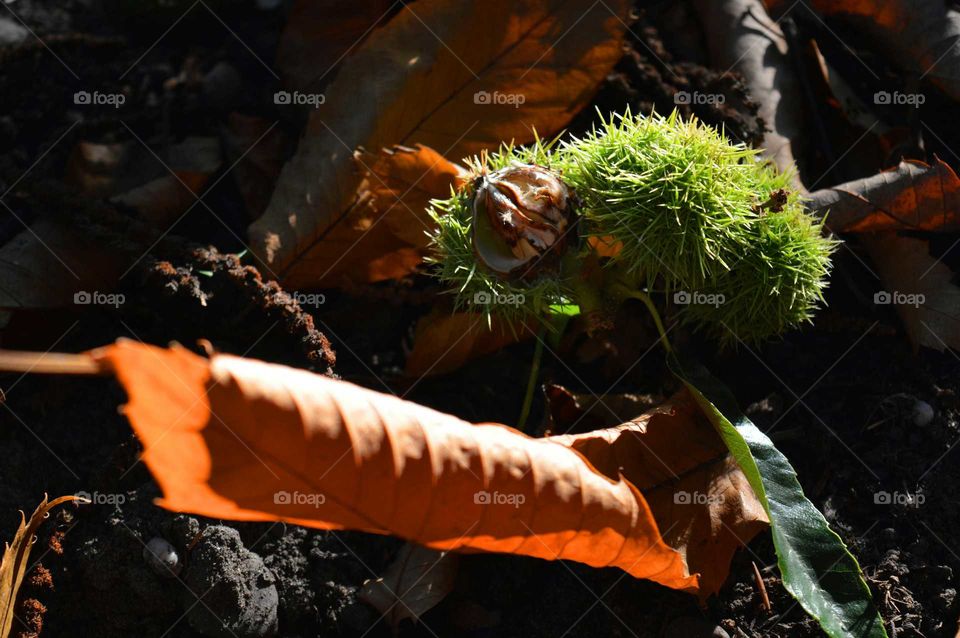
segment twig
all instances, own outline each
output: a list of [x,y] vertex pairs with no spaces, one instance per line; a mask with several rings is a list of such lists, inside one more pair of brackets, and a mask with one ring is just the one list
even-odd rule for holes
[[751,561],[752,564],[755,582],[761,596],[763,608],[767,613],[771,612],[772,608],[766,588],[759,570],[755,562]]
[[87,353],[77,354],[0,350],[0,371],[28,373],[54,374],[95,375],[109,374],[109,368]]

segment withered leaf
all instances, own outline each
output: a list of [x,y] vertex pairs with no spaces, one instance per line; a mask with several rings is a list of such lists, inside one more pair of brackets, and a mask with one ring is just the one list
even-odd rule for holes
[[937,158],[932,165],[913,160],[903,160],[898,166],[871,176],[813,192],[809,195],[811,208],[827,214],[827,224],[834,232],[873,232],[893,230],[916,230],[950,232],[960,229],[960,181],[951,167]]
[[544,137],[556,133],[589,101],[599,84],[620,57],[628,3],[624,0],[588,5],[560,0],[496,0],[480,3],[458,0],[423,0],[409,4],[350,53],[333,82],[324,90],[325,103],[311,113],[309,124],[295,156],[285,165],[266,213],[248,229],[253,250],[292,288],[310,287],[322,275],[330,248],[321,240],[355,203],[362,176],[353,171],[352,154],[356,148],[377,149],[394,144],[424,144],[455,160],[508,141],[523,143],[534,140],[534,128]]
[[[752,513],[756,498],[736,480],[708,425],[700,422],[688,397],[677,395],[675,404],[641,416],[617,428],[577,436],[534,439],[500,424],[474,425],[415,404],[320,375],[226,355],[215,355],[208,361],[178,347],[169,350],[122,341],[93,353],[116,374],[130,398],[125,410],[145,449],[143,457],[164,493],[160,505],[178,511],[237,520],[279,520],[324,529],[348,528],[395,535],[437,550],[471,549],[577,561],[596,566],[618,566],[634,576],[693,593],[701,581],[712,587],[725,577],[733,535],[747,540],[760,523]],[[673,499],[677,488],[705,497],[691,496],[692,508]],[[644,485],[659,510],[655,516],[634,480]],[[687,571],[684,555],[703,572],[699,578]],[[661,540],[661,526],[676,549]],[[734,519],[744,514],[745,529]]]
[[427,232],[433,225],[427,211],[430,199],[449,196],[451,189],[461,185],[466,170],[449,161],[428,147],[418,145],[414,148],[397,146],[374,154],[362,150],[355,153],[357,169],[364,176],[357,190],[358,199],[339,222],[329,228],[315,243],[314,259],[315,277],[312,286],[331,287],[341,284],[345,279],[355,283],[366,283],[400,278],[412,272],[420,265],[428,240]]
[[762,0],[695,0],[694,4],[706,34],[712,66],[725,71],[736,70],[744,76],[752,99],[759,104],[758,114],[768,129],[763,138],[764,153],[775,160],[778,166],[793,166],[796,153],[792,147],[802,139],[802,119],[800,110],[802,99],[799,80],[787,55],[787,43],[779,24],[768,16]]
[[400,551],[382,577],[366,581],[359,593],[359,598],[380,611],[395,631],[402,620],[407,619],[417,622],[421,616],[442,601],[453,588],[459,565],[458,556],[449,552],[442,552],[408,543]]
[[29,557],[35,535],[43,521],[48,517],[49,511],[58,505],[78,499],[70,495],[60,497],[48,502],[46,495],[28,521],[21,512],[21,522],[12,541],[6,545],[0,568],[0,638],[7,638],[10,634],[15,617],[17,593],[29,567]]
[[[719,591],[726,577],[734,552],[767,526],[769,519],[739,466],[686,390],[671,398],[669,402],[619,426],[575,435],[549,437],[554,440],[571,446],[585,456],[596,469],[611,477],[621,476],[640,489],[650,506],[665,541],[684,555],[689,571],[700,574],[700,594],[702,598]],[[635,401],[643,401],[643,397],[602,398],[603,405],[585,414],[610,418]]]
[[483,314],[466,312],[453,312],[441,308],[437,308],[419,319],[415,328],[412,351],[407,356],[404,373],[406,377],[414,378],[447,373],[457,369],[469,361],[494,352],[532,336],[535,332],[523,325],[511,326],[494,315],[489,326]]
[[892,303],[904,324],[907,333],[914,347],[925,346],[941,351],[947,348],[960,349],[960,288],[953,283],[954,275],[950,268],[929,254],[929,241],[900,236],[891,231],[863,237],[864,241],[886,289],[879,294],[887,296],[879,298],[885,303]]
[[[941,0],[808,0],[808,5],[823,15],[843,19],[853,28],[867,35],[881,53],[887,54],[893,63],[922,79],[928,79],[955,100],[960,100],[960,55],[956,45],[960,32],[960,13]],[[776,0],[770,4],[780,7],[791,5],[785,0]]]

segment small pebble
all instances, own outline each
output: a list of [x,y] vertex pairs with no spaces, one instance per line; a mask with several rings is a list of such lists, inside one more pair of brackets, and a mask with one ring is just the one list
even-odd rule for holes
[[5,16],[0,16],[0,46],[15,46],[26,40],[29,34],[28,30],[13,20]]
[[928,403],[919,399],[914,405],[912,415],[913,424],[919,427],[925,427],[933,421],[935,414],[934,408]]
[[153,571],[160,576],[167,578],[173,578],[177,576],[182,569],[182,565],[176,550],[171,543],[161,537],[153,537],[144,548],[142,554],[144,560]]

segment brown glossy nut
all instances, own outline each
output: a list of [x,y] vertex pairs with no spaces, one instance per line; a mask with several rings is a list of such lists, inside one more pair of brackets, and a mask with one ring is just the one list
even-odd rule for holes
[[558,254],[576,239],[572,226],[576,218],[576,195],[555,172],[540,166],[517,164],[481,176],[476,180],[473,204],[473,245],[478,258],[491,270],[500,274],[520,274],[528,276],[538,269],[543,257],[549,252]]

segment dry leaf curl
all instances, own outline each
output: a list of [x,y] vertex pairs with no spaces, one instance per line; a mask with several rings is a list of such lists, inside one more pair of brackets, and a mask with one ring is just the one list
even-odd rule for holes
[[163,490],[162,507],[217,518],[254,521],[279,520],[321,529],[352,529],[391,534],[440,550],[465,549],[579,561],[596,567],[617,566],[635,577],[649,579],[676,589],[696,591],[698,577],[689,575],[681,555],[664,543],[647,502],[636,487],[621,477],[613,479],[599,472],[575,450],[548,439],[533,439],[502,424],[475,425],[419,405],[308,372],[226,355],[214,355],[209,361],[178,347],[167,350],[125,341],[97,351],[96,356],[113,370],[130,397],[125,410],[145,449],[143,457]]

